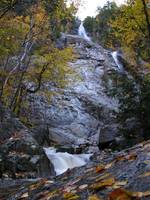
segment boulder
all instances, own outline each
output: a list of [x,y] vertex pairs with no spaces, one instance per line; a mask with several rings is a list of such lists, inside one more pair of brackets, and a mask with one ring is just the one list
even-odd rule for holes
[[119,128],[118,124],[110,124],[100,129],[100,130],[98,142],[99,149],[102,150],[106,148],[110,148],[114,145],[118,143],[117,142],[119,139],[120,134],[119,129]]
[[32,133],[20,122],[10,110],[6,109],[0,104],[1,117],[0,130],[0,140],[1,144],[0,149],[0,177],[3,178],[26,178],[47,177],[55,174],[54,170],[52,165],[46,156],[44,151],[42,147],[38,145],[38,144],[34,138],[32,137]]

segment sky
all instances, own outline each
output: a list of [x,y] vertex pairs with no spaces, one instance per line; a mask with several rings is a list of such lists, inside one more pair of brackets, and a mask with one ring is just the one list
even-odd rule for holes
[[[83,20],[88,16],[95,16],[96,14],[97,7],[103,7],[104,5],[108,0],[81,0],[82,4],[79,9],[77,15],[81,20]],[[110,1],[114,1],[119,5],[125,1],[123,0],[112,0]]]

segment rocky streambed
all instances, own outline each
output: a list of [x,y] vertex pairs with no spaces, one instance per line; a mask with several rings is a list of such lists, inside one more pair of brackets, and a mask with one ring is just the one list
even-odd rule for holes
[[139,144],[131,148],[117,153],[103,152],[96,154],[93,158],[92,162],[83,167],[73,169],[68,171],[62,175],[58,176],[54,178],[30,180],[20,180],[12,181],[6,180],[0,183],[0,199],[5,200],[10,200],[11,199],[16,200],[21,199],[28,200],[30,199],[35,200],[39,199],[44,200],[69,200],[73,199],[80,200],[135,200],[146,200],[150,199],[150,174],[149,170],[150,166],[150,154],[149,156],[150,148],[150,140]]

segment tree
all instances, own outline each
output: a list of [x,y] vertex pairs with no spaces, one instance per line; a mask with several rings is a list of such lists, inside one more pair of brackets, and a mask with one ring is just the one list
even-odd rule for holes
[[148,34],[148,28],[147,21],[145,15],[144,9],[143,8],[143,4],[141,0],[137,0],[131,3],[130,0],[127,5],[124,5],[120,7],[120,14],[116,19],[111,21],[111,26],[114,31],[114,35],[120,43],[126,54],[132,63],[137,63],[139,57],[149,62],[150,46]]
[[96,17],[95,18],[91,18],[87,17],[84,22],[85,27],[97,41],[105,47],[110,47],[116,43],[117,42],[113,34],[113,31],[115,31],[111,28],[110,21],[115,19],[118,15],[119,14],[119,10],[117,6],[114,2],[110,2],[108,1],[104,6],[103,8],[98,7],[98,13]]
[[[65,48],[61,50],[55,48],[55,39],[51,36],[55,35],[55,31],[52,26],[53,19],[55,21],[55,25],[59,27],[61,20],[67,18],[69,11],[69,16],[73,19],[72,13],[74,13],[71,8],[67,8],[65,2],[61,0],[55,1],[50,0],[49,3],[51,7],[47,7],[48,1],[13,1],[14,5],[11,1],[2,1],[3,9],[0,21],[0,38],[1,42],[0,47],[1,52],[0,53],[0,99],[4,104],[12,109],[16,114],[20,115],[20,109],[26,105],[28,93],[34,93],[38,92],[43,88],[43,94],[47,95],[46,88],[44,88],[44,83],[48,81],[53,85],[63,88],[66,83],[66,74],[72,73],[67,64],[68,61],[73,58],[72,53],[72,49],[68,48]],[[8,12],[4,12],[6,7]],[[63,9],[64,13],[60,13]]]

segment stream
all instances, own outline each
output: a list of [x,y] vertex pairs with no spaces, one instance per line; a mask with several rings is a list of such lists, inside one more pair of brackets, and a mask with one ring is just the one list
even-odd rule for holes
[[44,148],[44,150],[47,156],[53,165],[56,173],[56,175],[58,175],[62,174],[69,169],[72,169],[76,167],[80,167],[86,165],[89,161],[92,154],[72,154],[65,152],[57,152],[57,148],[56,150],[54,147],[50,147],[48,148]]

